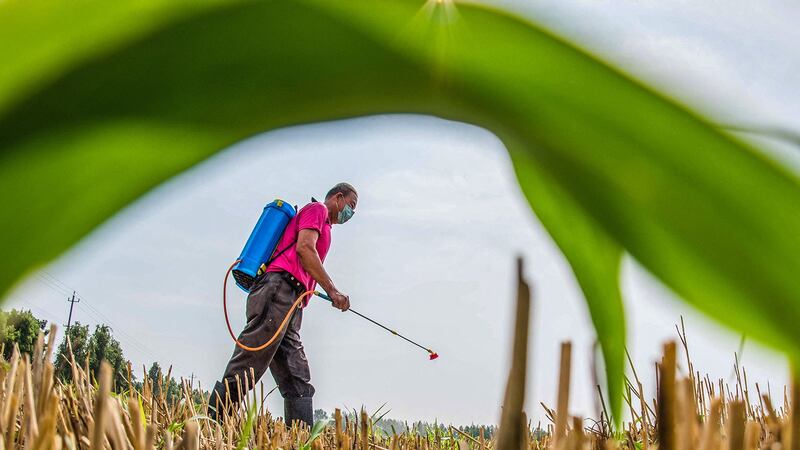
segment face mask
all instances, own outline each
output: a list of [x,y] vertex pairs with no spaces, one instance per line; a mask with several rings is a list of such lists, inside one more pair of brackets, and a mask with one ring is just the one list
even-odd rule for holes
[[342,224],[346,222],[354,215],[354,211],[352,209],[349,204],[345,204],[344,208],[343,209],[339,211],[337,219],[339,224]]

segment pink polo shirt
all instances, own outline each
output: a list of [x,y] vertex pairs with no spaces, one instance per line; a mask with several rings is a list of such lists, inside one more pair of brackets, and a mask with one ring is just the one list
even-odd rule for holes
[[[289,222],[276,248],[277,253],[290,246],[291,247],[271,262],[267,268],[267,272],[285,271],[290,273],[306,286],[307,290],[313,290],[317,282],[304,269],[297,254],[295,245],[300,229],[313,229],[319,233],[316,246],[320,259],[323,263],[329,250],[331,241],[331,223],[328,218],[328,210],[324,203],[312,202],[303,207]],[[306,297],[304,304],[308,303],[309,297]]]

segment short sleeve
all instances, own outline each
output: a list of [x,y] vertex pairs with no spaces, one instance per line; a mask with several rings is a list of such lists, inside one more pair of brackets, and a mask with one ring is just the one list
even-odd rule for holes
[[300,210],[297,217],[298,231],[304,229],[313,229],[320,233],[321,233],[326,220],[328,213],[326,206],[323,203],[315,202],[308,205]]

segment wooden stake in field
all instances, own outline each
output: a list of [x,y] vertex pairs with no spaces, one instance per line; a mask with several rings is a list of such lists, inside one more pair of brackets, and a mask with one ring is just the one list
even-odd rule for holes
[[734,400],[728,404],[728,414],[726,431],[729,450],[744,450],[745,432],[745,406],[742,400]]
[[676,346],[675,342],[669,342],[664,347],[664,356],[659,368],[658,419],[658,428],[659,450],[677,450],[675,439],[675,389],[676,367]]
[[530,304],[530,289],[523,276],[523,259],[517,258],[517,277],[518,281],[517,304],[511,366],[507,382],[497,443],[497,450],[519,450],[523,444],[522,428],[524,419],[522,414],[524,405],[526,373],[528,335]]
[[564,342],[561,345],[558,395],[555,422],[554,448],[558,449],[566,436],[569,414],[568,410],[571,375],[571,342]]
[[788,434],[788,442],[791,446],[791,450],[800,450],[800,410],[798,410],[798,405],[800,405],[800,374],[798,366],[795,362],[792,366],[792,384],[791,389],[792,393],[791,416],[791,424],[790,431]]

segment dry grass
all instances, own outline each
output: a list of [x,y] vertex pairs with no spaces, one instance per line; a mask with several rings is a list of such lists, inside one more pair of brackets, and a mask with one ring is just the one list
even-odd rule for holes
[[[357,422],[336,412],[335,422],[309,443],[310,430],[305,427],[288,427],[263,408],[264,391],[252,391],[243,402],[242,414],[226,417],[219,424],[204,417],[206,404],[194,405],[190,384],[182,379],[183,399],[170,405],[145,374],[141,390],[130,384],[128,392],[116,395],[111,392],[111,367],[103,364],[98,381],[87,374],[89,368],[71,361],[73,383],[63,384],[54,378],[52,356],[55,326],[46,341],[40,335],[33,358],[16,351],[0,370],[0,450],[7,448],[48,449],[218,449],[253,448],[318,450],[324,448],[356,450],[523,449],[582,450],[586,449],[697,450],[798,450],[798,420],[790,408],[798,400],[784,391],[781,399],[773,399],[757,385],[751,391],[744,370],[736,364],[736,382],[732,387],[694,371],[683,329],[679,329],[683,356],[674,342],[665,345],[663,360],[658,364],[657,397],[648,399],[633,365],[627,383],[625,405],[630,419],[615,431],[605,412],[595,422],[568,415],[571,345],[563,344],[556,410],[543,405],[550,422],[544,431],[533,432],[523,410],[530,293],[522,275],[520,262],[518,303],[513,358],[499,431],[492,440],[467,435],[451,427],[425,436],[408,432],[389,436],[377,431],[364,411]],[[679,375],[677,360],[685,356],[686,375]]]

